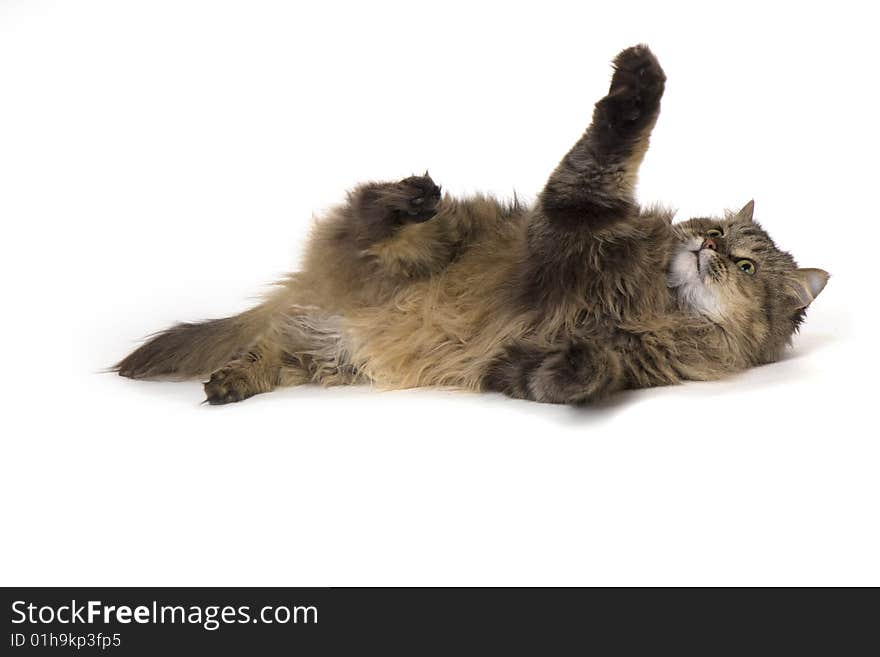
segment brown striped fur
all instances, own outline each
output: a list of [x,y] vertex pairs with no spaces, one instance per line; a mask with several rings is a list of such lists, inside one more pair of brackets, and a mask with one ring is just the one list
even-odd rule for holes
[[634,195],[637,172],[658,115],[666,75],[645,45],[618,54],[609,94],[596,104],[592,125],[556,168],[534,206],[506,205],[484,195],[461,200],[443,195],[427,173],[394,183],[365,183],[314,227],[301,271],[290,275],[263,304],[236,317],[174,327],[154,337],[116,366],[120,374],[136,378],[209,378],[205,388],[209,403],[237,401],[279,386],[305,383],[342,384],[370,381],[386,388],[438,386],[472,390],[493,390],[536,401],[576,403],[599,399],[619,390],[714,378],[779,358],[828,276],[820,270],[801,270],[752,219],[753,204],[721,218],[672,223],[672,213],[658,208],[639,208]]

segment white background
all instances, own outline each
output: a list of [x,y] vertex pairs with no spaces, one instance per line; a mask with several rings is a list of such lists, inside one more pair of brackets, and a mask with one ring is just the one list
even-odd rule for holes
[[[875,22],[858,3],[830,5],[614,3],[395,3],[4,0],[0,5],[0,211],[2,219],[2,423],[0,583],[25,585],[880,584],[876,407],[877,73]],[[580,134],[610,78],[609,62],[620,48],[649,42],[669,76],[663,111],[641,175],[640,199],[676,205],[680,217],[720,212],[756,198],[756,218],[805,266],[824,267],[833,275],[786,360],[725,381],[630,393],[601,408],[576,409],[513,401],[498,396],[429,391],[289,388],[223,408],[201,407],[201,385],[135,382],[100,373],[149,333],[175,322],[237,313],[296,263],[313,216],[361,179],[393,179],[426,169],[455,195],[477,190],[533,198],[562,154]]]

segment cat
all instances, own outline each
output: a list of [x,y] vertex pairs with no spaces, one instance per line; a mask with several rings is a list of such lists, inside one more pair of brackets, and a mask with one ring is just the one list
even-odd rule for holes
[[500,392],[516,398],[553,403],[590,403],[622,390],[713,379],[780,358],[829,276],[823,269],[799,269],[791,255],[781,250],[753,218],[754,202],[718,218],[696,218],[673,224],[671,211],[638,205],[634,195],[637,173],[659,113],[666,76],[648,46],[638,45],[616,55],[609,93],[595,105],[591,125],[559,164],[530,208],[480,195],[460,200],[444,194],[428,173],[394,182],[363,183],[313,228],[301,271],[289,275],[261,304],[235,317],[177,325],[155,336],[114,366],[119,375],[139,379],[205,379],[206,402],[223,405],[289,385],[374,383],[386,388],[433,386]]

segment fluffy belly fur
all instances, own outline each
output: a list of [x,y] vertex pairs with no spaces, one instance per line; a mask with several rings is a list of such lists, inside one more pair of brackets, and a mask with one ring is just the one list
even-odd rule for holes
[[[308,258],[307,276],[303,277],[304,296],[316,302],[323,312],[337,313],[344,328],[346,357],[360,375],[387,389],[432,385],[478,390],[486,364],[504,343],[526,332],[529,314],[511,304],[517,262],[522,252],[526,210],[506,207],[491,199],[479,198],[470,202],[443,201],[437,222],[411,225],[405,229],[398,252],[345,260],[346,245],[332,239],[345,229],[333,223],[346,221],[344,214],[337,214],[318,227],[314,252]],[[343,271],[339,263],[350,265],[355,271]],[[314,298],[313,289],[321,288],[320,299]],[[409,248],[410,244],[419,244],[422,250]]]

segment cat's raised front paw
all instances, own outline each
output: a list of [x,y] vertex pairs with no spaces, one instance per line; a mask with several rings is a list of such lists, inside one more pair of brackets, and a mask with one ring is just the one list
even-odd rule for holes
[[647,46],[639,45],[624,50],[618,54],[613,63],[615,71],[612,78],[609,94],[599,102],[599,106],[605,110],[607,121],[618,128],[641,127],[649,123],[657,114],[665,86],[666,76],[656,58]]

